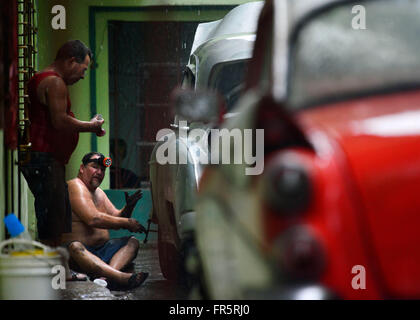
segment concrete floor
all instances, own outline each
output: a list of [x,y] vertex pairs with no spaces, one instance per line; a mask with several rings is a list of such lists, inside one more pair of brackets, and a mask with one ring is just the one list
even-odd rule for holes
[[135,270],[149,272],[149,278],[139,287],[129,291],[111,291],[90,281],[80,282],[66,282],[66,289],[62,291],[62,300],[176,300],[184,300],[188,299],[187,290],[182,286],[169,281],[164,278],[160,270],[156,240],[145,244],[141,243],[137,258],[135,260]]

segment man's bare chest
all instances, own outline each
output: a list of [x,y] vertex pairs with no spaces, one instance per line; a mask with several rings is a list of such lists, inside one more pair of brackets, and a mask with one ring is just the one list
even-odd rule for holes
[[99,211],[104,212],[105,210],[105,204],[103,200],[102,199],[98,199],[95,197],[93,197],[93,202],[95,206]]

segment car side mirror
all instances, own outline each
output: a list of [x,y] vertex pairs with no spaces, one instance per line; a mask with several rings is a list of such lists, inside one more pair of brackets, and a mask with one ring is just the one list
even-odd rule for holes
[[224,106],[222,98],[215,92],[208,90],[201,89],[197,90],[176,88],[171,95],[171,108],[174,116],[179,120],[185,120],[189,122],[218,123],[221,118],[224,111]]

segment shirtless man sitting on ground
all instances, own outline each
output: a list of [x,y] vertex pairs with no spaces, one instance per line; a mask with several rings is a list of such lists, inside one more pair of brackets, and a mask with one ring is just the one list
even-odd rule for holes
[[70,268],[85,273],[94,278],[106,278],[110,288],[115,287],[130,289],[139,286],[146,280],[148,273],[142,272],[137,273],[125,272],[125,268],[131,264],[136,257],[139,247],[139,241],[133,237],[127,237],[110,240],[108,229],[127,229],[131,232],[146,232],[145,228],[137,221],[130,216],[137,202],[143,195],[140,190],[130,196],[126,196],[126,204],[122,210],[117,210],[99,186],[103,180],[106,168],[103,154],[92,152],[84,155],[77,178],[68,181],[69,196],[72,210],[72,232],[63,234],[62,245],[68,248],[70,255]]

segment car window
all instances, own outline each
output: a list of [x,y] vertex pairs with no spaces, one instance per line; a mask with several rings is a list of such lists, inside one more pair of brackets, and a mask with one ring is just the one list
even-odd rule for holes
[[235,104],[243,90],[244,86],[244,78],[247,71],[248,59],[247,60],[243,60],[226,63],[220,63],[214,66],[211,72],[209,79],[209,87],[216,90],[224,97],[226,104],[227,111],[229,112]]
[[401,87],[418,86],[420,78],[420,39],[419,35],[420,27],[420,1],[401,1],[370,1],[362,2],[365,15],[365,28],[360,28],[352,11],[355,3],[335,7],[314,17],[302,27],[297,35],[295,45],[291,55],[291,64],[288,88],[288,106],[295,109],[347,96],[349,97],[378,90],[391,89]]

